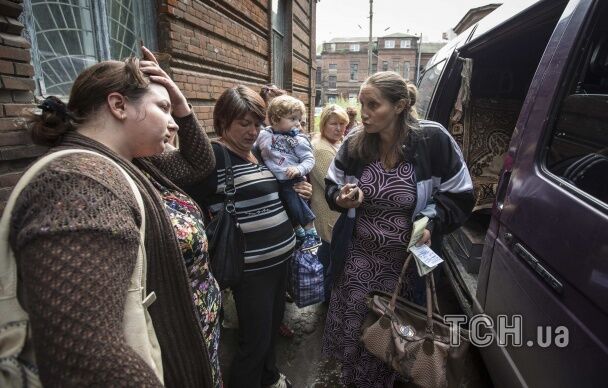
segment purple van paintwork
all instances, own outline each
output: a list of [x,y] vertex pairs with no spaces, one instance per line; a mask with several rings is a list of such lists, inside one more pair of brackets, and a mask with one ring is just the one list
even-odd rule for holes
[[[568,1],[551,35],[528,90],[513,133],[499,185],[504,187],[504,198],[497,198],[486,236],[473,311],[495,318],[500,314],[523,316],[524,347],[506,347],[492,346],[481,350],[494,384],[500,387],[523,386],[540,387],[607,386],[605,372],[608,367],[608,215],[606,205],[566,183],[549,172],[541,161],[545,139],[561,99],[562,85],[577,48],[585,39],[586,26],[598,9],[598,2],[591,0]],[[525,340],[536,337],[537,326],[566,326],[569,331],[569,345],[563,348],[528,346]],[[483,31],[472,28],[467,39],[462,39],[450,50],[441,50],[429,65],[453,57],[442,73],[442,78],[455,76],[453,56],[468,45],[479,44],[494,27],[485,25]],[[546,272],[538,271],[521,255],[525,250]],[[437,106],[440,92],[436,91],[431,102],[431,114],[441,111]],[[535,5],[524,12],[539,12],[548,0]],[[520,15],[504,19],[496,24],[516,23]],[[541,272],[554,277],[554,283],[540,276]],[[440,79],[438,89],[448,81]]]

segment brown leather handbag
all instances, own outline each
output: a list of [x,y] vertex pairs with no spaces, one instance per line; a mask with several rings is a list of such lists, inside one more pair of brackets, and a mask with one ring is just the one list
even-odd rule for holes
[[453,335],[459,336],[459,346],[450,345],[450,327],[444,323],[440,316],[432,312],[433,302],[430,274],[426,276],[426,309],[397,296],[401,288],[406,269],[412,258],[411,253],[405,262],[396,287],[392,295],[382,292],[372,292],[368,299],[369,312],[363,324],[363,333],[361,339],[367,351],[384,361],[415,386],[433,388],[458,386],[463,376],[465,359],[470,344],[468,331],[455,328]]

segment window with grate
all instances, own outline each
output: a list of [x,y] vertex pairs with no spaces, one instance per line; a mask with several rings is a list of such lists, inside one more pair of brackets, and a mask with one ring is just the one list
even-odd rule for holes
[[395,47],[395,41],[393,40],[385,40],[384,43],[384,48],[391,48],[391,49]]
[[400,43],[400,48],[411,48],[411,41],[409,40],[401,40]]
[[337,68],[337,64],[330,63],[329,66],[329,70],[336,70]]
[[38,94],[49,95],[67,96],[74,80],[83,69],[99,61],[111,59],[122,59],[132,55],[139,55],[139,44],[140,38],[153,51],[157,48],[155,27],[156,23],[156,5],[154,0],[25,0],[22,18],[26,27],[24,33],[31,43],[32,61],[34,68]]
[[350,47],[350,51],[352,52],[356,52],[360,51],[360,46],[357,42],[356,44],[351,44]]

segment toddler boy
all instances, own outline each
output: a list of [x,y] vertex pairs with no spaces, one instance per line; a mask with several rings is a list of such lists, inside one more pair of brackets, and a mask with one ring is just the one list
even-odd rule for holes
[[306,248],[313,248],[321,244],[314,225],[315,216],[308,205],[293,189],[293,184],[304,179],[314,166],[315,161],[309,139],[301,132],[300,121],[306,113],[304,104],[296,98],[287,95],[283,95],[275,98],[270,102],[267,111],[270,126],[261,131],[257,141],[258,147],[265,165],[271,170],[279,182],[280,186],[280,194],[294,227],[297,239]]

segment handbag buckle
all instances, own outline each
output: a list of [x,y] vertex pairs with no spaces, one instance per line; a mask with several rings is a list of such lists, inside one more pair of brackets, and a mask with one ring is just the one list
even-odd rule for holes
[[228,213],[233,214],[235,213],[236,208],[234,204],[235,203],[228,203],[225,205],[225,209]]
[[414,328],[410,325],[399,325],[398,330],[399,334],[403,337],[407,339],[413,339],[416,333],[415,332]]

